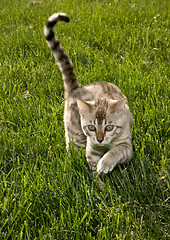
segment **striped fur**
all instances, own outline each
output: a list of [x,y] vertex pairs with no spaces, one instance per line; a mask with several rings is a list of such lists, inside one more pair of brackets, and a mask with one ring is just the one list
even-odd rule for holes
[[67,56],[58,40],[55,36],[53,28],[57,22],[61,21],[68,22],[70,21],[66,14],[62,13],[54,13],[48,20],[44,28],[44,34],[48,45],[52,52],[60,70],[61,71],[64,83],[65,99],[64,121],[65,127],[65,134],[67,149],[69,149],[69,143],[73,141],[78,147],[86,148],[86,157],[90,167],[93,171],[97,170],[98,173],[107,173],[112,170],[117,165],[129,161],[132,157],[132,142],[131,131],[133,120],[125,97],[117,86],[111,83],[103,82],[99,82],[93,83],[80,87],[76,78],[71,60]]
[[50,47],[53,53],[54,57],[63,76],[65,87],[65,91],[68,92],[72,91],[72,89],[79,87],[77,79],[74,72],[73,66],[70,60],[64,51],[61,45],[57,39],[54,34],[53,28],[57,22],[61,21],[68,22],[70,21],[66,14],[60,13],[56,14],[53,14],[48,20],[44,28],[44,35],[45,35],[48,46]]

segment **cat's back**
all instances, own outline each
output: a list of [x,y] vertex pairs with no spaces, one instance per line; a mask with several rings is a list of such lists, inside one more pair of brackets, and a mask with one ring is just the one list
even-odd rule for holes
[[120,99],[124,97],[123,93],[121,91],[115,84],[107,82],[93,82],[95,83],[88,84],[75,90],[73,94],[75,98],[80,98],[83,100],[87,101],[91,101],[103,98],[112,99],[116,99],[114,100]]

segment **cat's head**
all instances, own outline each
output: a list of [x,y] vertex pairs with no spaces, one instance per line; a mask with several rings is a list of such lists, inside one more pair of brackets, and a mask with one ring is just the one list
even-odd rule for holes
[[94,144],[102,145],[106,145],[108,144],[114,139],[118,138],[122,131],[122,129],[125,123],[125,113],[127,109],[127,107],[126,102],[127,104],[126,98],[123,98],[119,100],[105,99],[103,99],[95,101],[84,101],[80,99],[77,99],[77,103],[81,117],[81,123],[82,129],[85,135],[89,137],[90,137],[90,141]]

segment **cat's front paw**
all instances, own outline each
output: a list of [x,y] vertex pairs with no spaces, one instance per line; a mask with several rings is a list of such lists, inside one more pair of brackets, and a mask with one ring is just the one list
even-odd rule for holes
[[107,174],[109,172],[111,172],[116,165],[116,163],[112,160],[113,161],[106,159],[101,159],[98,163],[97,168],[97,172],[98,174],[102,173]]

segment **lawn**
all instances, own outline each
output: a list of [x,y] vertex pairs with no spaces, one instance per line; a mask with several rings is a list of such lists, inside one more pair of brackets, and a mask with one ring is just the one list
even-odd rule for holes
[[[0,44],[1,48],[0,55],[0,181],[0,239],[78,239],[128,240],[145,239],[162,240],[170,238],[170,208],[169,202],[170,172],[168,160],[169,96],[169,44],[170,34],[169,29],[168,0],[113,0],[78,0],[72,1],[66,0],[54,1],[37,0],[1,0],[0,5],[0,23],[1,33]],[[99,187],[97,178],[93,177],[89,169],[82,151],[73,149],[68,157],[65,147],[63,118],[64,100],[62,77],[57,67],[43,35],[43,27],[49,16],[55,12],[66,12],[70,18],[70,23],[59,23],[55,29],[57,35],[65,50],[72,60],[78,80],[81,85],[96,81],[108,81],[117,84],[127,97],[134,120],[133,135],[134,156],[130,164],[116,167],[113,172],[107,175],[102,175],[103,187]]]

